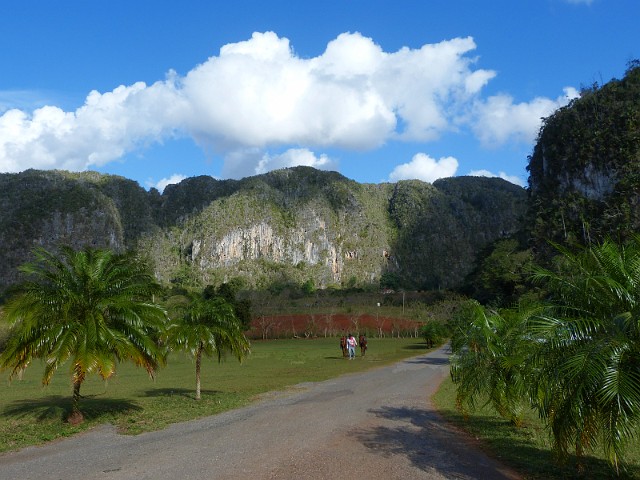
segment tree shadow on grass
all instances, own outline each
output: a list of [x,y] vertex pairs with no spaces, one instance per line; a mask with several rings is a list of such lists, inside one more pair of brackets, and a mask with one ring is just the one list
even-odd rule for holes
[[[505,435],[486,446],[446,421],[437,413],[426,409],[385,407],[369,411],[378,417],[393,421],[394,426],[379,426],[354,430],[353,434],[364,445],[382,456],[405,455],[417,469],[427,472],[438,472],[447,478],[490,478],[495,479],[508,478],[497,461],[507,463],[530,478],[549,479],[613,478],[625,479],[638,477],[621,473],[618,478],[605,461],[592,457],[585,457],[585,474],[578,474],[574,459],[563,465],[554,464],[550,451],[539,448],[526,439],[526,430],[519,435]],[[481,429],[505,429],[507,422],[491,417],[476,417],[473,422]]]
[[[195,389],[175,388],[161,388],[159,389],[149,389],[144,392],[144,396],[152,398],[157,397],[181,397],[190,399],[195,400]],[[222,391],[217,390],[201,389],[201,396],[211,396],[223,393]]]
[[[577,458],[573,454],[563,463],[557,463],[550,449],[540,447],[528,439],[536,427],[532,426],[515,427],[510,422],[488,415],[473,414],[473,418],[467,421],[464,416],[454,409],[449,409],[446,413],[447,418],[457,426],[465,430],[484,432],[490,431],[502,433],[494,436],[485,442],[485,448],[490,452],[500,452],[492,455],[497,458],[501,457],[516,469],[530,478],[555,480],[566,479],[612,479],[623,480],[640,478],[640,469],[636,466],[630,466],[629,471],[620,470],[619,475],[612,469],[606,460],[590,455],[585,455],[582,459],[582,469],[579,473]],[[468,436],[473,434],[462,433]]]
[[[57,420],[65,420],[71,410],[71,398],[66,396],[53,395],[35,400],[30,399],[14,401],[2,410],[3,415],[10,417],[23,418],[29,416],[35,417],[38,421]],[[80,401],[80,410],[86,420],[94,420],[104,416],[142,410],[140,406],[132,401],[124,399],[101,398],[97,396],[83,396]]]
[[417,344],[412,344],[404,346],[403,349],[406,350],[418,350],[425,351],[429,348],[426,343],[415,343]]

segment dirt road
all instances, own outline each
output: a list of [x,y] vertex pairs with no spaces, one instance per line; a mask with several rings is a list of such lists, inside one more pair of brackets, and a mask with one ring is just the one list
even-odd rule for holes
[[0,456],[0,480],[84,479],[134,480],[241,479],[423,479],[516,479],[516,475],[481,453],[433,412],[428,399],[449,369],[445,349],[392,365],[319,383],[300,385],[288,391],[271,394],[252,406],[199,420],[174,425],[164,430],[135,436],[119,436],[112,427],[105,426],[69,439]]

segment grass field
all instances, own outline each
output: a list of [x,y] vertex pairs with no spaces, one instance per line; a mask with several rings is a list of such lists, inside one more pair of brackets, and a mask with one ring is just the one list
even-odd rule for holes
[[551,443],[546,430],[534,411],[530,411],[526,417],[524,427],[516,428],[500,417],[489,407],[480,408],[466,419],[455,408],[455,385],[447,378],[433,398],[433,400],[440,412],[448,419],[482,441],[487,447],[490,454],[524,474],[527,479],[605,479],[609,478],[628,479],[640,479],[640,444],[628,445],[627,469],[618,476],[612,471],[599,451],[587,457],[584,472],[580,475],[576,470],[575,459],[571,459],[564,465],[555,464],[551,451]]
[[202,400],[195,401],[195,364],[191,357],[179,353],[170,357],[168,365],[157,372],[155,380],[151,380],[144,370],[128,364],[120,365],[115,376],[105,382],[94,376],[88,377],[82,387],[81,409],[85,416],[85,422],[77,427],[63,421],[71,406],[71,388],[69,372],[66,368],[57,372],[49,386],[41,386],[42,365],[34,364],[27,369],[22,379],[10,383],[5,379],[0,386],[0,452],[38,444],[85,430],[99,424],[109,423],[117,426],[122,433],[133,434],[162,428],[169,424],[214,414],[248,404],[266,392],[283,389],[304,382],[319,381],[347,373],[361,371],[383,365],[426,352],[426,346],[422,340],[413,338],[370,338],[367,354],[352,361],[342,358],[338,338],[321,338],[312,340],[294,339],[287,340],[253,341],[251,356],[241,364],[231,357],[221,364],[212,358],[202,362]]

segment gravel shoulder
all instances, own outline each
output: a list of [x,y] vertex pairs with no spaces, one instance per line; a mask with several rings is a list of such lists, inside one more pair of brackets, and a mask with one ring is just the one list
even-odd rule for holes
[[163,430],[134,436],[118,435],[113,427],[104,426],[74,437],[42,446],[0,455],[0,480],[59,479],[159,480],[166,479],[320,479],[333,478],[428,479],[519,479],[518,475],[484,454],[463,434],[445,422],[432,408],[429,398],[448,372],[448,353],[443,349],[363,373],[351,374],[327,381],[300,385],[283,392],[273,392],[251,406],[198,420],[173,425]]

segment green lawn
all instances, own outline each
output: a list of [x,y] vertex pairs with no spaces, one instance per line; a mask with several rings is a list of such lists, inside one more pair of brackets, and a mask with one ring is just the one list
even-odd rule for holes
[[322,338],[311,340],[294,339],[288,340],[254,341],[250,357],[241,364],[231,357],[219,365],[215,359],[203,360],[202,377],[202,400],[194,400],[195,380],[195,365],[191,357],[179,353],[171,356],[166,367],[157,372],[156,380],[150,380],[145,371],[128,364],[120,365],[115,376],[103,383],[97,376],[89,377],[82,386],[81,409],[85,416],[85,422],[79,426],[71,426],[63,421],[71,405],[71,386],[68,368],[57,372],[49,386],[41,386],[42,365],[32,364],[21,379],[10,383],[5,379],[0,387],[0,452],[42,443],[63,436],[67,436],[99,424],[110,423],[117,426],[121,432],[133,434],[162,428],[169,424],[209,415],[246,405],[263,393],[310,381],[319,381],[347,373],[365,370],[426,352],[426,347],[422,339],[369,339],[369,349],[366,356],[350,361],[342,358],[338,338]]
[[499,416],[489,407],[480,408],[466,419],[455,409],[455,385],[447,378],[432,399],[439,410],[445,417],[483,442],[492,456],[512,466],[529,479],[571,479],[575,478],[596,479],[616,478],[625,479],[640,479],[640,444],[630,445],[626,457],[628,470],[616,476],[598,450],[586,458],[586,468],[581,476],[576,470],[575,459],[571,459],[564,465],[556,464],[552,456],[549,435],[534,411],[528,412],[524,426],[519,429],[513,426]]

